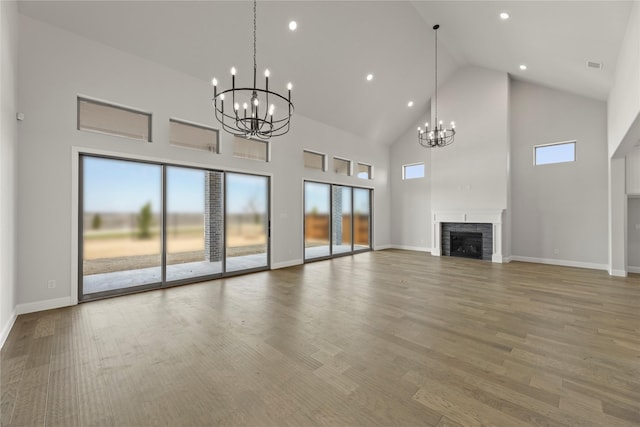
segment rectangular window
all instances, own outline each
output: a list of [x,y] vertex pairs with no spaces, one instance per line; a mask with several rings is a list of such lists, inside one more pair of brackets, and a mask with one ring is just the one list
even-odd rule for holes
[[174,119],[170,119],[170,144],[177,146],[205,151],[209,151],[215,153],[219,153],[219,148],[218,131],[201,125],[193,124]]
[[303,154],[304,156],[304,167],[307,168],[320,170],[325,171],[326,169],[325,165],[326,161],[326,155],[324,154],[314,152],[310,151],[304,150]]
[[425,172],[424,163],[417,163],[415,164],[411,164],[403,165],[402,176],[402,180],[421,178],[425,177]]
[[534,146],[534,165],[540,165],[558,163],[571,162],[575,162],[575,155],[576,141],[567,141],[569,142],[564,142]]
[[233,156],[243,158],[267,162],[270,160],[269,155],[269,142],[237,137],[233,139]]
[[334,172],[337,174],[349,176],[352,174],[351,167],[351,161],[346,159],[343,159],[338,157],[334,157],[333,160]]
[[367,179],[372,179],[372,166],[367,164],[362,163],[358,163],[357,166],[357,176],[358,178]]
[[146,112],[138,111],[124,107],[109,104],[101,102],[78,97],[77,100],[78,106],[77,129],[82,130],[124,137],[142,141],[151,142],[151,114]]

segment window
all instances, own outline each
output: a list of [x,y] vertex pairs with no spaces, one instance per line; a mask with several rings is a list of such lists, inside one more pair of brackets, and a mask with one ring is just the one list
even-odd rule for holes
[[103,102],[77,97],[78,106],[77,129],[80,130],[101,133],[144,141],[151,142],[151,113],[138,111],[124,107],[112,105]]
[[367,179],[372,179],[373,172],[372,167],[371,165],[366,164],[362,163],[358,163],[357,166],[357,176],[358,178]]
[[170,119],[170,144],[181,147],[213,152],[214,153],[219,153],[218,131],[201,125],[193,124],[174,119]]
[[575,162],[575,151],[576,141],[570,141],[566,142],[562,142],[543,145],[534,146],[534,165],[540,165],[558,163],[571,162]]
[[402,178],[404,180],[422,178],[425,176],[425,172],[424,163],[417,163],[415,164],[411,164],[403,165]]
[[269,143],[265,141],[235,137],[233,141],[233,156],[243,158],[267,162],[270,160],[269,153]]
[[333,159],[334,173],[349,176],[352,174],[351,167],[351,161],[346,159],[343,159],[338,157],[334,157]]
[[307,168],[320,170],[325,171],[326,169],[325,165],[326,161],[326,155],[324,154],[318,153],[311,151],[304,150],[303,154],[304,156],[304,167]]

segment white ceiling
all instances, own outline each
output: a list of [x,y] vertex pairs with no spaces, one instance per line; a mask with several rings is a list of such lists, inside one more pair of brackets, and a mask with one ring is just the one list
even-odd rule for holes
[[[294,82],[293,98],[297,113],[364,137],[373,143],[388,144],[408,129],[426,120],[422,115],[434,88],[433,24],[439,23],[439,83],[443,82],[461,66],[475,65],[509,73],[518,78],[605,101],[612,81],[616,59],[623,38],[632,1],[259,1],[258,6],[258,72],[268,67],[272,73],[271,86],[283,89],[288,81]],[[238,83],[252,79],[252,4],[248,1],[20,1],[19,6],[21,13],[183,72],[208,82],[215,75],[223,86],[230,85],[229,68],[236,66]],[[604,62],[603,70],[587,69],[587,60]],[[510,12],[511,19],[502,22],[497,15],[502,11]],[[287,27],[291,19],[298,21],[298,29],[292,33]],[[369,72],[376,76],[370,83],[364,79]],[[525,72],[517,69],[522,62],[529,67]],[[416,102],[413,108],[406,107],[409,100]]]

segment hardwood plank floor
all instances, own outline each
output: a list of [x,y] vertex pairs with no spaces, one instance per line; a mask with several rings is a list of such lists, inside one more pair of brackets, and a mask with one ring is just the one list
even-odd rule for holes
[[505,265],[398,250],[386,250],[277,270],[87,303],[78,306],[19,316],[1,353],[1,385],[0,418],[2,426],[182,426],[237,425],[260,426],[350,425],[505,426],[640,426],[640,275],[618,279],[600,271],[513,262]]

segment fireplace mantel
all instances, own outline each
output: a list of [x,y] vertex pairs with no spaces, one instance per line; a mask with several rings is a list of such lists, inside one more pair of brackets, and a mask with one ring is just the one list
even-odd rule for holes
[[433,234],[432,255],[441,256],[442,248],[441,236],[442,230],[441,223],[490,223],[493,227],[493,241],[492,262],[503,263],[502,250],[502,227],[504,210],[462,210],[460,211],[435,211],[432,218],[433,228]]

